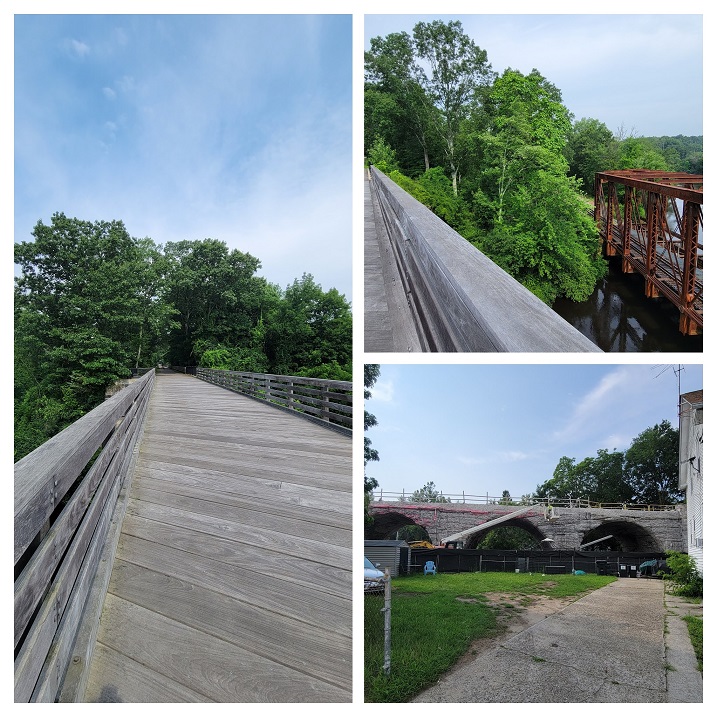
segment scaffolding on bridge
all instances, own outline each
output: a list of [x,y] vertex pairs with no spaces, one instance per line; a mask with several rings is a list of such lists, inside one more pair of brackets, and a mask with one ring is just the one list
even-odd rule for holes
[[703,218],[703,176],[699,175],[638,169],[596,173],[595,194],[595,217],[607,256],[622,256],[622,270],[626,273],[638,272],[645,277],[645,293],[650,298],[664,296],[680,310],[680,331],[687,335],[700,334],[703,324],[703,245],[702,240]]

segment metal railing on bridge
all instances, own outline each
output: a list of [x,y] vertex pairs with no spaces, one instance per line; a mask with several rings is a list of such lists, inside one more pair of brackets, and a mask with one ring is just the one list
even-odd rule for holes
[[196,375],[200,379],[292,412],[331,428],[350,435],[352,430],[353,392],[352,382],[302,377],[232,371],[225,371],[198,367]]
[[464,493],[440,493],[435,500],[423,501],[413,499],[412,492],[393,492],[380,489],[371,494],[371,503],[387,503],[394,502],[404,504],[426,505],[435,508],[439,508],[443,505],[499,505],[516,508],[532,505],[543,507],[590,509],[605,509],[651,511],[675,510],[677,506],[673,504],[659,504],[604,502],[592,500],[584,497],[572,498],[531,498],[524,501],[507,501],[502,496],[474,495]]
[[74,686],[80,691],[88,655],[79,654],[76,642],[103,553],[111,543],[111,525],[121,521],[114,513],[135,456],[154,379],[154,371],[149,371],[17,462],[14,471],[14,544],[15,578],[14,590],[15,702],[55,702],[65,685],[69,665],[76,667],[79,682]]

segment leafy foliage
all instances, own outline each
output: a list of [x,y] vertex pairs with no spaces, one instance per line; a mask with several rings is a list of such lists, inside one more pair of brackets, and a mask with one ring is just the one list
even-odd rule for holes
[[694,559],[687,554],[674,551],[668,551],[666,561],[670,571],[664,575],[664,579],[671,583],[671,590],[674,594],[686,597],[702,597],[703,593],[703,579],[698,570]]
[[671,504],[678,501],[681,496],[679,488],[679,432],[666,420],[645,430],[634,440],[625,454],[625,479],[633,489],[635,500],[642,503]]
[[564,456],[559,460],[552,477],[536,488],[535,496],[539,498],[583,498],[602,503],[624,503],[671,504],[679,501],[681,496],[678,486],[678,448],[679,432],[666,420],[657,425],[647,429],[634,439],[626,452],[598,449],[596,457],[587,457],[577,464],[575,459]]
[[[376,364],[364,364],[364,399],[367,400],[371,398],[370,388],[374,386],[380,374],[380,366]],[[378,482],[375,478],[367,476],[364,470],[364,520],[367,525],[371,523],[372,519],[368,512],[371,491],[378,486]],[[369,462],[379,460],[379,455],[377,450],[371,447],[371,441],[368,437],[364,436],[364,469]],[[378,423],[375,416],[364,409],[364,432]]]
[[430,481],[420,489],[413,492],[410,498],[410,502],[423,503],[451,503],[450,498],[444,496],[438,490],[432,480]]
[[306,273],[283,292],[256,274],[260,260],[214,239],[169,243],[163,248],[149,239],[131,238],[121,221],[87,222],[56,213],[49,226],[39,221],[33,232],[34,241],[15,244],[15,261],[22,269],[15,288],[15,454],[17,460],[102,401],[107,386],[117,379],[128,376],[130,366],[181,365],[200,365],[221,369],[277,373],[351,380],[351,311],[346,299],[333,288],[326,292]]
[[540,547],[540,542],[529,533],[521,528],[510,526],[498,526],[487,533],[476,545],[476,549],[528,550],[532,549],[536,549]]
[[129,375],[129,368],[142,357],[157,357],[162,351],[164,336],[156,330],[159,324],[171,325],[172,310],[156,293],[159,271],[159,250],[150,240],[132,240],[121,222],[86,222],[55,213],[49,226],[39,221],[33,231],[34,241],[15,244],[15,262],[22,268],[15,287],[15,360],[17,369],[15,388],[16,458],[20,457],[102,401],[105,389],[113,380]]
[[364,119],[366,156],[389,171],[391,178],[549,305],[562,296],[578,302],[587,299],[607,271],[587,194],[593,195],[595,172],[634,167],[702,171],[701,138],[626,138],[621,129],[616,136],[598,119],[584,118],[575,123],[557,88],[535,68],[527,75],[509,68],[498,78],[492,70],[486,54],[464,31],[459,21],[417,22],[411,34],[404,32],[371,39],[371,50],[365,53]]

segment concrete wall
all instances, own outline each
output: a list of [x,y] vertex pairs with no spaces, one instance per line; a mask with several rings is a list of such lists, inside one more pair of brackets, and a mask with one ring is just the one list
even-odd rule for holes
[[557,351],[600,352],[600,349],[419,202],[372,166],[371,181],[383,214],[391,243],[422,320],[422,329],[428,337],[434,351],[552,352]]

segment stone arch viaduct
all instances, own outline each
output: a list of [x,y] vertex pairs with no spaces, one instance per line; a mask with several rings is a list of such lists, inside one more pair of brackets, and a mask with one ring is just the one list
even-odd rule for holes
[[[664,552],[668,550],[687,551],[686,515],[681,505],[665,510],[609,509],[589,507],[557,508],[554,513],[556,517],[549,519],[545,506],[537,505],[531,510],[499,525],[522,528],[539,540],[552,539],[551,548],[565,550],[577,549],[581,545],[610,535],[619,542],[622,550],[634,552]],[[371,537],[388,538],[403,526],[414,524],[425,528],[434,544],[439,544],[448,537],[517,511],[523,506],[433,503],[423,504],[392,502],[371,503],[369,511],[374,520]],[[470,535],[465,542],[465,548],[473,548],[485,532],[479,531]]]

